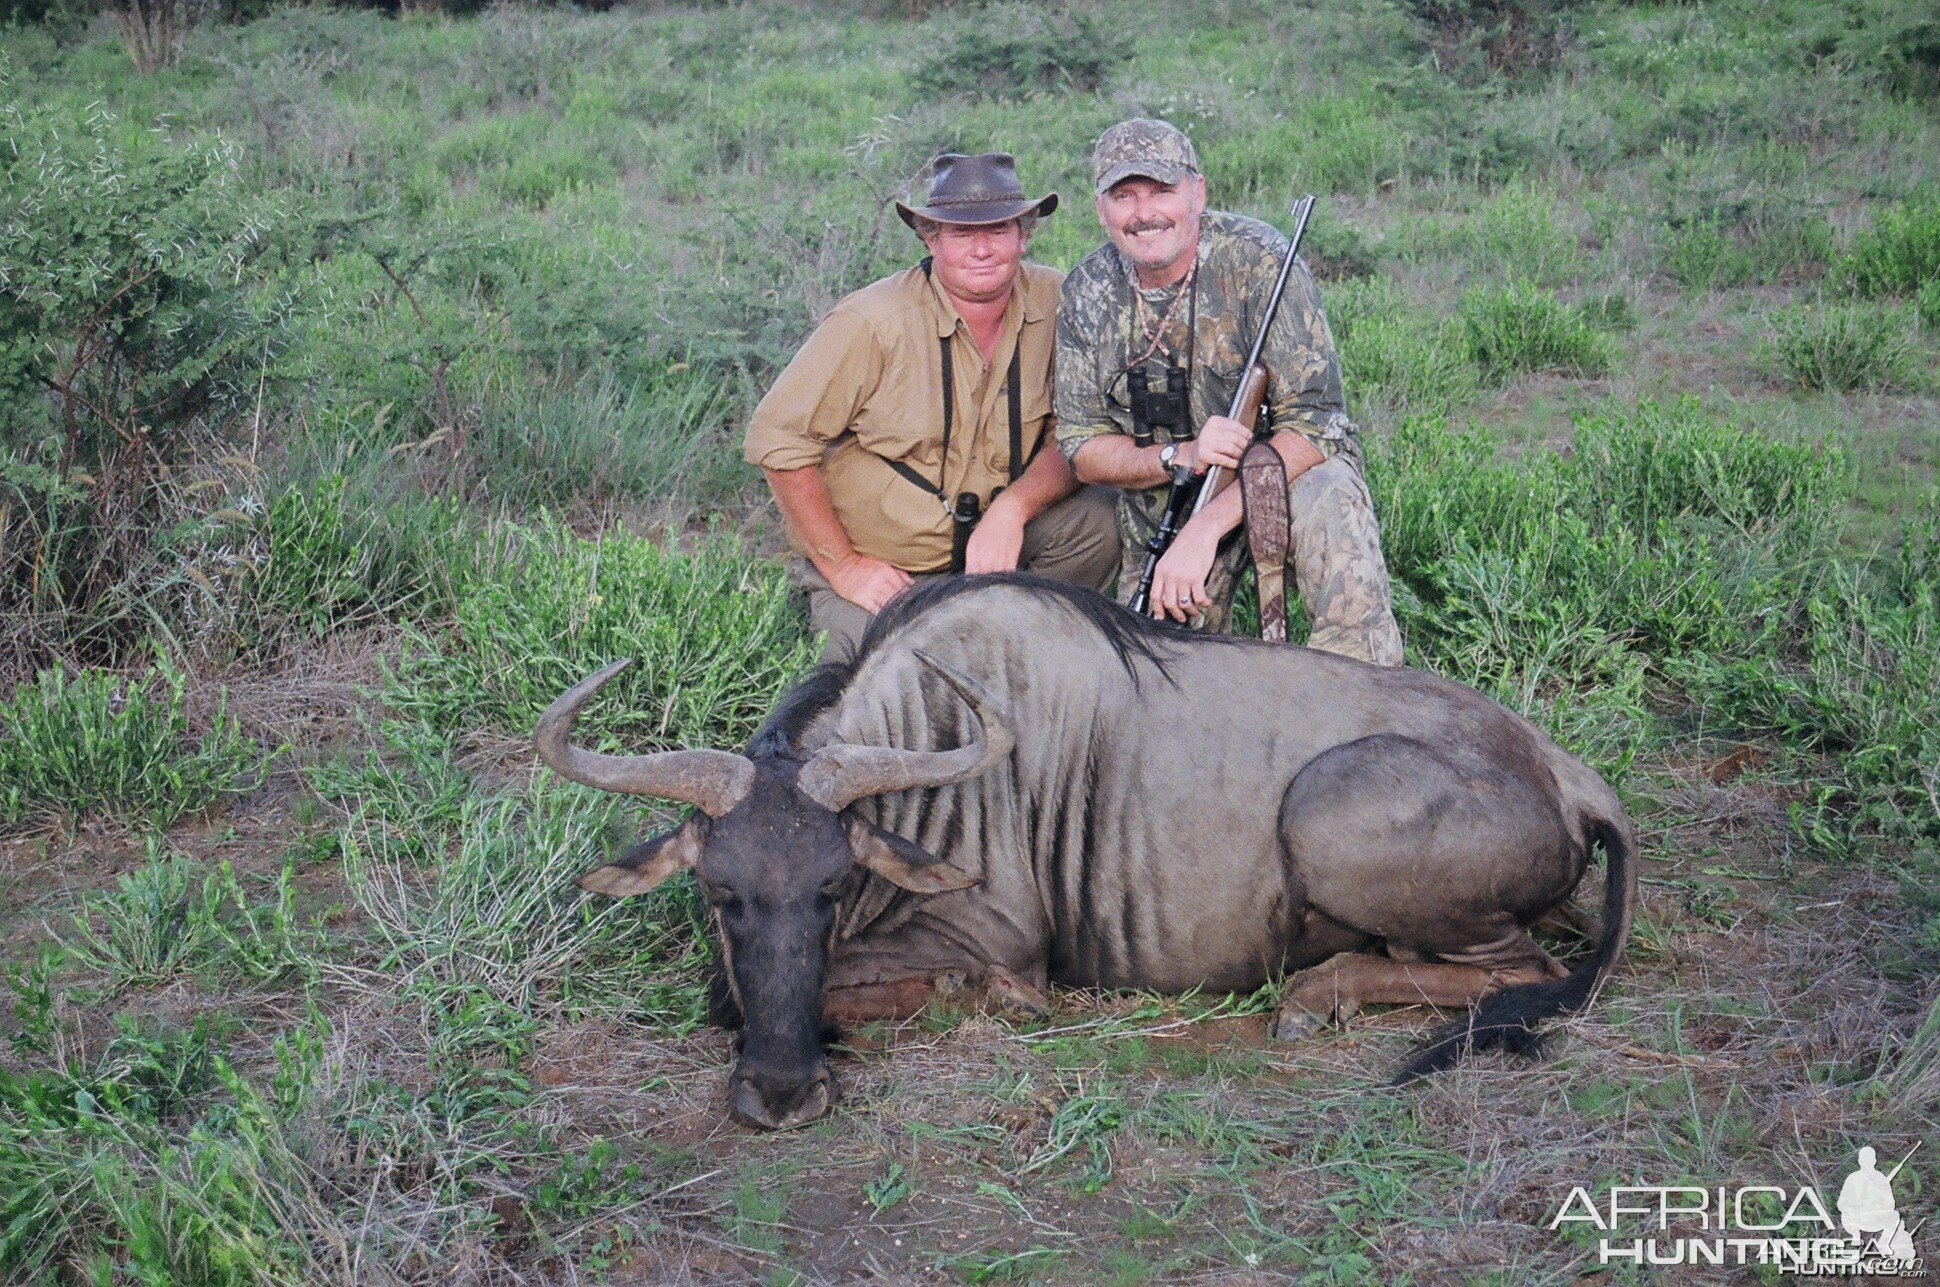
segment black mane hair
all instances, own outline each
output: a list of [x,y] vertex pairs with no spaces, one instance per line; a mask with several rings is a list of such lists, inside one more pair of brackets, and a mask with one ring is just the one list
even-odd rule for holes
[[1147,661],[1169,679],[1166,663],[1180,642],[1225,638],[1221,636],[1198,635],[1178,625],[1136,615],[1107,597],[1087,589],[1031,573],[1015,572],[949,577],[928,583],[897,598],[869,624],[858,653],[858,662],[901,631],[911,621],[932,608],[963,595],[973,595],[1001,587],[1019,588],[1060,604],[1103,636],[1136,686],[1138,675],[1133,658]]
[[803,758],[798,739],[810,723],[841,696],[859,664],[926,612],[956,598],[1002,587],[1019,588],[1063,606],[1103,636],[1136,687],[1139,677],[1134,659],[1145,660],[1170,681],[1167,664],[1177,644],[1188,642],[1216,644],[1244,642],[1227,637],[1195,633],[1173,623],[1139,616],[1095,592],[1035,574],[1017,572],[941,578],[901,595],[870,622],[853,661],[822,663],[785,695],[748,744],[746,754],[751,758]]
[[835,701],[845,689],[854,671],[854,662],[826,662],[819,665],[785,695],[750,740],[745,752],[750,759],[769,758],[802,759],[802,753],[798,748],[798,738],[812,720]]

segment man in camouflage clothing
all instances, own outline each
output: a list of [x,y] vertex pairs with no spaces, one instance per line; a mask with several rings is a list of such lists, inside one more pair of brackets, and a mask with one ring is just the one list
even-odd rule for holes
[[[1236,471],[1255,430],[1226,417],[1286,249],[1286,238],[1263,221],[1206,209],[1206,185],[1194,147],[1179,130],[1162,121],[1134,119],[1106,130],[1094,149],[1095,204],[1110,241],[1080,263],[1061,287],[1057,336],[1055,405],[1059,445],[1080,481],[1117,487],[1123,555],[1119,598],[1128,602],[1144,565],[1144,546],[1159,522],[1175,465]],[[1392,666],[1403,659],[1376,522],[1362,474],[1358,429],[1345,412],[1338,356],[1311,275],[1297,261],[1261,357],[1270,374],[1266,407],[1274,431],[1270,442],[1285,464],[1292,545],[1289,566],[1312,625],[1309,646]],[[1249,554],[1236,534],[1242,519],[1240,487],[1227,487],[1182,528],[1153,578],[1151,613],[1216,631],[1228,626],[1235,581]],[[1169,369],[1185,382],[1185,407],[1167,425],[1164,402],[1133,393],[1142,373],[1147,388],[1164,392]],[[1142,422],[1133,414],[1136,401],[1149,413]]]

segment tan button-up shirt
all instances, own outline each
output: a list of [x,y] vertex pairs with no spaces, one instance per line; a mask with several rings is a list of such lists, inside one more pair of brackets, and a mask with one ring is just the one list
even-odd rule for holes
[[[973,491],[985,505],[1010,478],[1008,371],[1014,350],[1020,352],[1022,455],[1027,462],[1054,428],[1051,400],[1056,308],[1062,273],[1027,262],[1004,314],[993,360],[986,364],[962,318],[920,266],[889,276],[843,299],[824,319],[757,407],[743,444],[746,460],[781,472],[819,465],[836,514],[857,551],[912,572],[944,571],[950,562],[952,531],[947,499]],[[940,344],[949,340],[954,381],[953,422],[945,458]],[[941,497],[892,470],[889,461],[898,461],[941,491]],[[795,533],[789,539],[805,554]]]

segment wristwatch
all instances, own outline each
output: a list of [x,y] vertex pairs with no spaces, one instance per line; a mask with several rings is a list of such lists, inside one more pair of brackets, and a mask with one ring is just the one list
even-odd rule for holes
[[1178,451],[1178,444],[1174,442],[1168,442],[1161,447],[1158,457],[1159,462],[1162,468],[1169,472],[1172,468]]

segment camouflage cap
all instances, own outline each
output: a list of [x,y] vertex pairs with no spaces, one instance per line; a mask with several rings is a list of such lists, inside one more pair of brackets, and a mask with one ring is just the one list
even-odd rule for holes
[[1128,177],[1144,177],[1172,185],[1200,172],[1200,163],[1192,143],[1180,130],[1165,121],[1146,118],[1135,118],[1115,125],[1102,134],[1094,147],[1093,158],[1096,192],[1101,195]]

